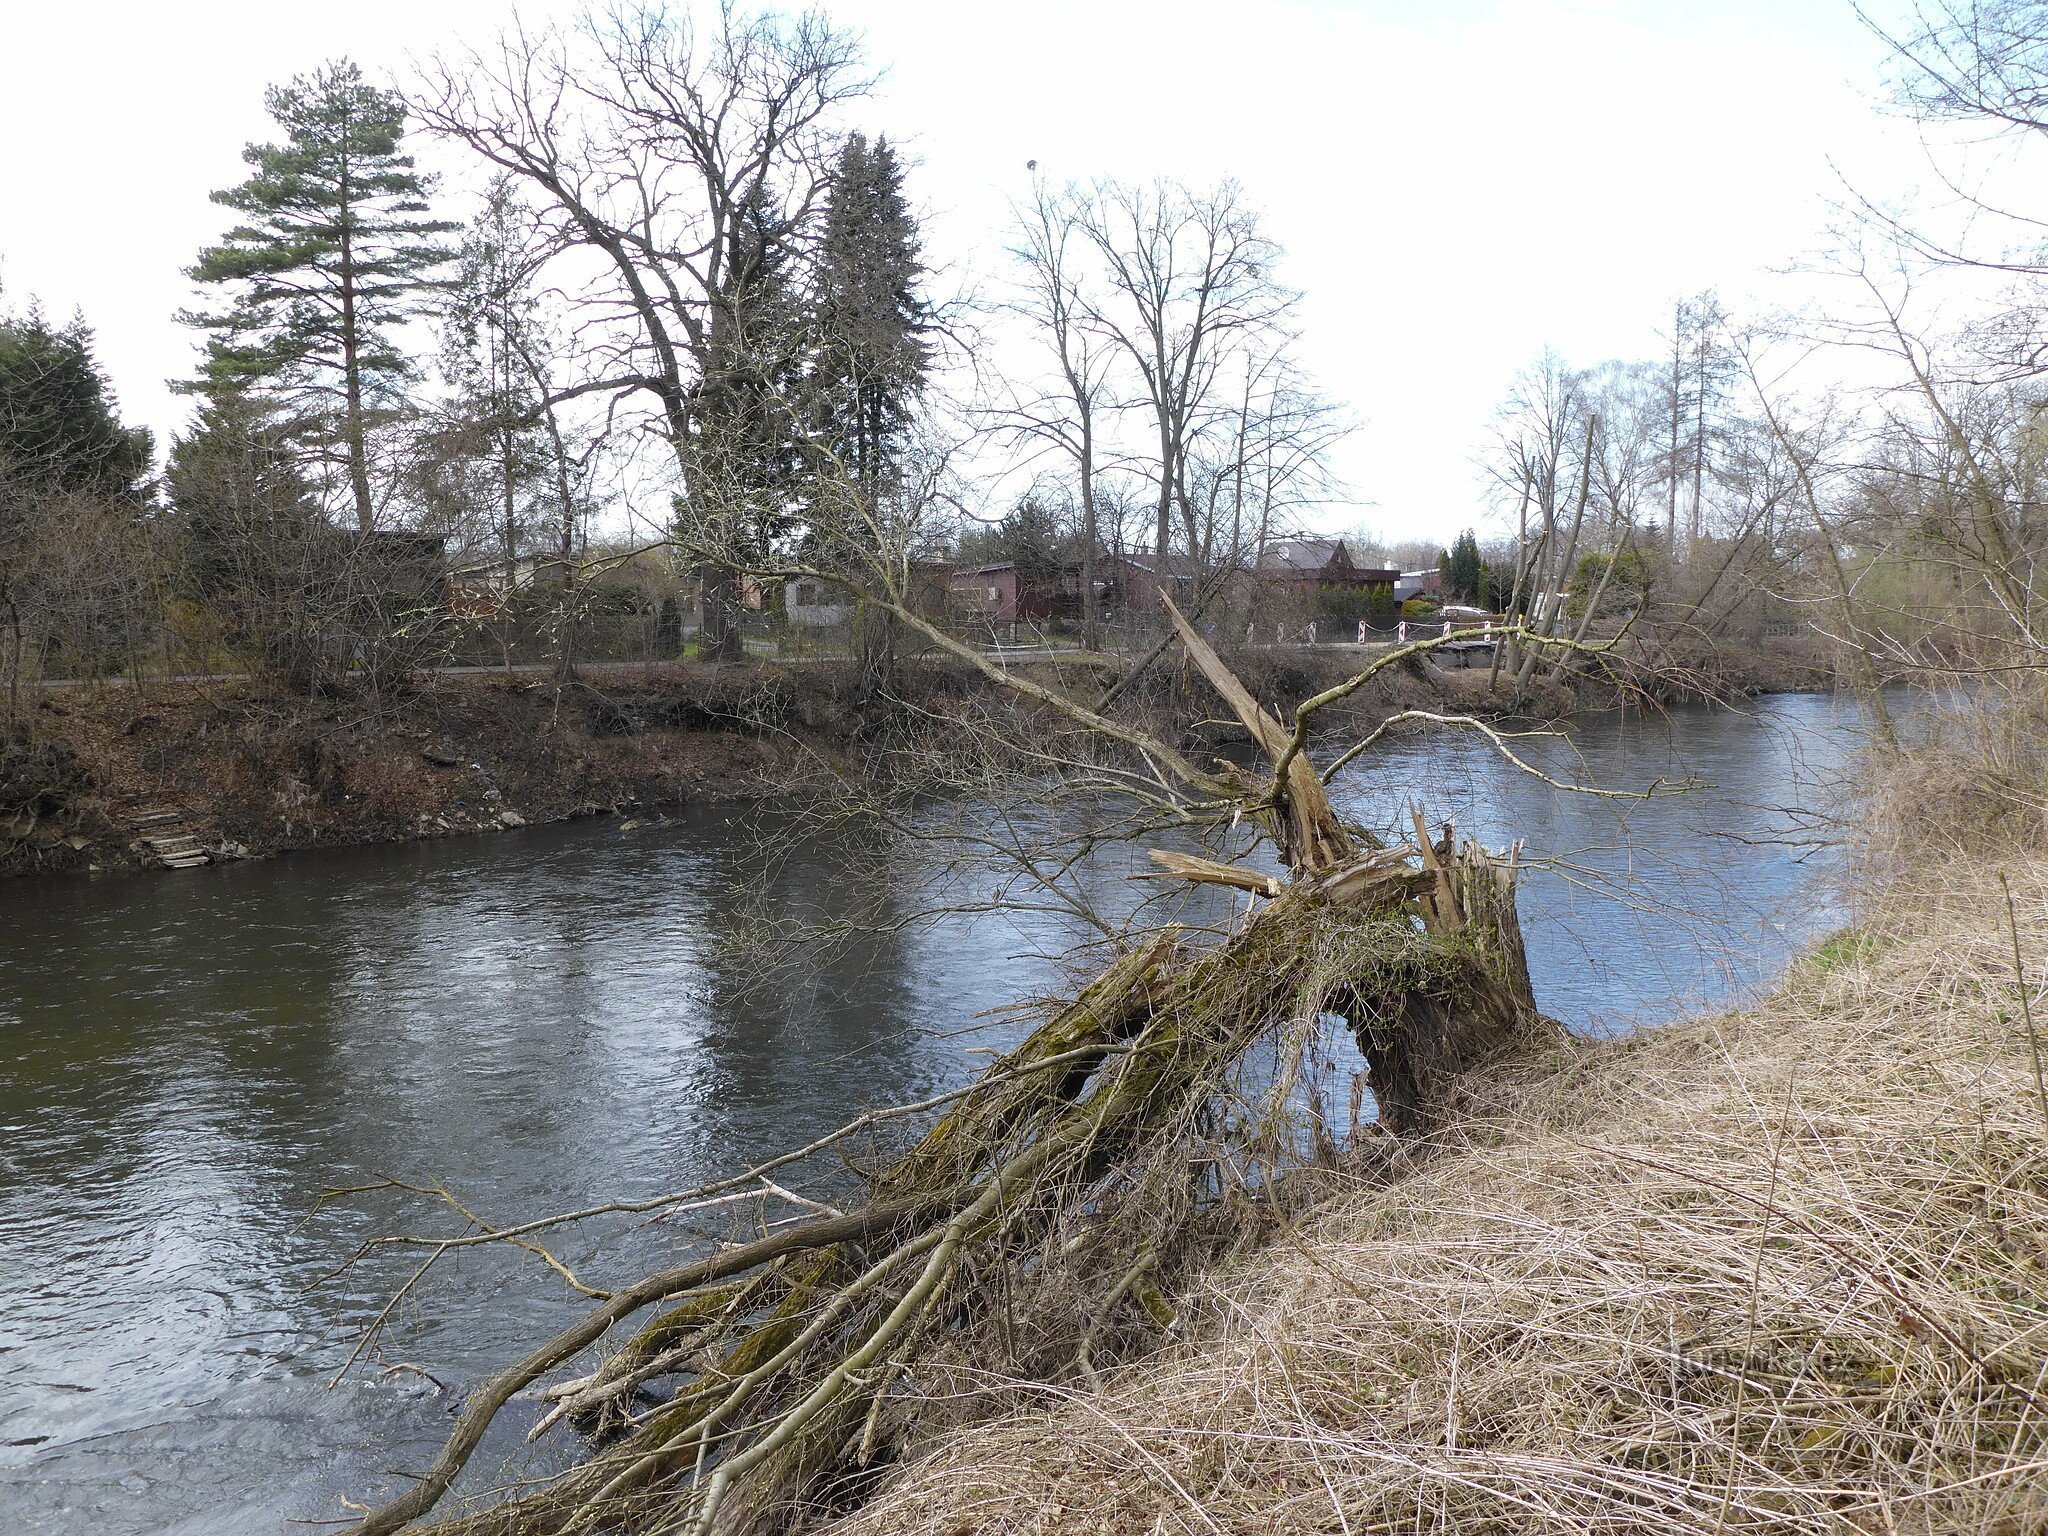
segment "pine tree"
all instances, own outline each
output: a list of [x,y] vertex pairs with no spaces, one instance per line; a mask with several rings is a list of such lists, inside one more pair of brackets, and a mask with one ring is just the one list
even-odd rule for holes
[[869,140],[856,132],[843,145],[829,197],[819,255],[815,312],[817,342],[811,390],[821,438],[870,503],[891,488],[901,441],[930,367],[929,310],[918,289],[923,273],[919,235],[903,191],[903,172],[887,139]]
[[204,250],[189,275],[198,283],[225,285],[232,299],[220,312],[183,317],[211,332],[200,379],[189,387],[203,392],[246,391],[277,408],[293,432],[322,462],[343,470],[358,526],[366,532],[375,524],[368,446],[374,428],[396,416],[411,366],[393,336],[394,328],[424,312],[451,252],[443,238],[457,226],[426,216],[429,182],[401,150],[406,112],[400,96],[366,84],[358,67],[344,59],[266,93],[266,107],[286,134],[282,143],[249,145],[242,156],[253,172],[240,186],[214,193],[214,200],[244,216],[219,245]]

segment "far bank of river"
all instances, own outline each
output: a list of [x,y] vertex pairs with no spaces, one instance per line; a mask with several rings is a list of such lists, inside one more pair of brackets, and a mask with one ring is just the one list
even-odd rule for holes
[[[1009,909],[873,931],[759,978],[722,938],[767,919],[812,926],[844,915],[909,917],[933,896],[924,849],[826,837],[760,854],[776,813],[765,806],[531,828],[499,836],[341,850],[188,871],[172,879],[0,883],[0,1512],[38,1532],[264,1532],[390,1492],[395,1468],[430,1457],[460,1392],[581,1304],[545,1272],[475,1255],[438,1273],[382,1351],[447,1385],[373,1365],[325,1387],[403,1274],[395,1260],[314,1284],[367,1236],[440,1226],[434,1212],[379,1196],[315,1208],[323,1191],[383,1174],[444,1182],[497,1221],[683,1185],[809,1137],[869,1106],[961,1083],[1015,1026],[958,1034],[977,1014],[1049,988],[1079,925],[1048,913]],[[1579,1028],[1604,1032],[1667,1017],[1763,981],[1839,917],[1835,859],[1806,822],[1840,807],[1842,773],[1860,738],[1853,709],[1824,695],[1765,698],[1747,713],[1681,707],[1664,720],[1599,712],[1518,748],[1556,775],[1616,787],[1696,776],[1711,788],[1636,803],[1566,795],[1516,772],[1470,735],[1412,737],[1372,760],[1353,781],[1347,811],[1390,825],[1411,803],[1530,849],[1523,910],[1538,1001]],[[602,1279],[639,1271],[686,1234],[624,1224],[583,1238],[562,1255]],[[1141,899],[1142,848],[1110,847],[1085,870],[1091,895],[1114,910]],[[479,1457],[484,1477],[552,1464],[561,1448],[511,1436]]]
[[[610,811],[751,802],[851,772],[891,772],[876,748],[973,706],[1007,717],[1015,739],[1036,740],[1055,724],[960,662],[906,661],[896,680],[907,709],[878,711],[863,705],[857,677],[844,665],[609,666],[564,689],[533,673],[440,674],[383,697],[361,691],[313,699],[277,694],[247,680],[205,679],[140,687],[114,682],[30,694],[19,725],[0,725],[0,876],[74,873],[258,858],[297,850],[419,840],[567,820]],[[1416,667],[1391,669],[1332,712],[1331,730],[1361,730],[1403,707],[1489,714],[1511,706],[1505,690],[1489,695],[1485,670]],[[1252,648],[1234,659],[1260,697],[1286,705],[1353,674],[1367,653],[1338,646]],[[1213,699],[1172,665],[1154,665],[1130,696],[1159,733],[1209,748]],[[1789,640],[1724,659],[1714,682],[1732,695],[1825,681],[1809,649]],[[1043,652],[1009,664],[1042,684],[1090,698],[1120,675],[1128,660]],[[1530,706],[1538,713],[1569,714],[1573,691],[1539,680]]]

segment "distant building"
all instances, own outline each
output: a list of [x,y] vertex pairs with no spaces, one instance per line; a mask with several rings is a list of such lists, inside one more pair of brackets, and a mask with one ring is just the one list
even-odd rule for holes
[[851,593],[845,588],[816,577],[800,577],[787,580],[784,589],[785,616],[791,625],[806,628],[836,628],[848,625],[853,621],[854,611]]
[[1344,539],[1290,538],[1268,542],[1260,552],[1255,571],[1257,578],[1271,589],[1290,590],[1301,597],[1312,597],[1320,589],[1340,587],[1381,587],[1391,596],[1402,573],[1392,568],[1361,567],[1355,563]]
[[954,571],[949,575],[949,593],[953,607],[961,616],[996,624],[1011,624],[1049,619],[1059,610],[1059,580],[1026,576],[1015,563],[1006,561]]
[[1159,599],[1162,586],[1180,607],[1188,607],[1202,574],[1199,563],[1189,555],[1170,553],[1162,563],[1148,546],[1138,546],[1125,556],[1103,561],[1101,571],[1108,585],[1105,607],[1158,618],[1163,612]]
[[1396,601],[1405,601],[1418,598],[1437,599],[1441,597],[1444,589],[1443,576],[1440,568],[1431,567],[1427,569],[1400,573],[1394,585],[1393,594]]

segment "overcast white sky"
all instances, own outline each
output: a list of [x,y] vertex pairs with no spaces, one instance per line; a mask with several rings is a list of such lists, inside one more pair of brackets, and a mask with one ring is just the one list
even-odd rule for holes
[[[995,272],[1008,200],[1027,191],[1029,159],[1054,181],[1105,174],[1240,180],[1290,254],[1286,277],[1306,292],[1307,359],[1321,381],[1362,423],[1340,465],[1356,496],[1319,521],[1441,541],[1481,516],[1473,458],[1510,375],[1547,343],[1577,362],[1650,354],[1674,296],[1712,285],[1737,305],[1798,297],[1798,281],[1769,273],[1814,244],[1836,187],[1831,158],[1862,185],[1889,194],[1920,174],[1912,134],[1879,111],[1880,50],[1844,0],[1046,0],[1027,5],[845,0],[831,14],[861,31],[888,80],[866,117],[910,152],[931,255],[957,273]],[[0,51],[9,59],[0,126],[0,303],[85,311],[128,415],[169,436],[187,412],[163,382],[191,370],[192,337],[170,317],[191,298],[181,271],[224,224],[207,193],[241,179],[240,146],[271,134],[262,88],[340,54],[402,82],[410,59],[499,28],[512,8],[495,0],[348,0],[327,6],[227,0],[79,5],[0,0]],[[573,8],[539,1],[520,8],[531,21]]]

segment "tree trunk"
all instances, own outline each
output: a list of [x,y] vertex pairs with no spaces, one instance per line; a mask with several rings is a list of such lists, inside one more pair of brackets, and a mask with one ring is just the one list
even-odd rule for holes
[[1354,993],[1342,1008],[1367,1061],[1381,1123],[1401,1135],[1424,1135],[1452,1117],[1460,1079],[1476,1068],[1561,1034],[1560,1027],[1540,1014],[1534,1000],[1519,923],[1516,894],[1519,844],[1500,860],[1473,842],[1456,844],[1449,826],[1435,845],[1422,836],[1419,813],[1417,843],[1436,883],[1416,900],[1425,932],[1442,939],[1460,961],[1435,985],[1407,990],[1393,1009],[1377,1009]]
[[1099,532],[1094,480],[1092,413],[1084,403],[1081,416],[1081,446],[1078,467],[1083,516],[1083,543],[1080,575],[1081,587],[1082,647],[1091,653],[1099,648],[1099,615],[1096,589],[1096,555]]
[[1682,330],[1683,304],[1674,309],[1673,349],[1669,401],[1669,428],[1666,470],[1667,488],[1667,517],[1665,531],[1667,554],[1675,555],[1678,546],[1676,533],[1680,442],[1679,437],[1684,404],[1682,370]]
[[[343,217],[340,235],[340,283],[341,287],[344,402],[343,432],[351,492],[360,533],[368,534],[374,529],[374,508],[369,481],[361,374],[357,282],[349,220]],[[352,186],[345,167],[339,191],[341,206],[345,215],[352,210]]]
[[864,596],[856,598],[854,625],[858,700],[865,705],[894,692],[897,626],[893,613],[884,605],[870,602]]
[[740,660],[743,654],[739,625],[740,597],[738,576],[728,567],[712,562],[698,567],[702,593],[702,619],[699,635],[699,659],[723,663]]

